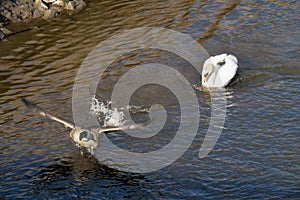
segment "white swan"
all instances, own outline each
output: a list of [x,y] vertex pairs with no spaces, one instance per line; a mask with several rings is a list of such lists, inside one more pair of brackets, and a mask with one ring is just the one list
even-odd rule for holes
[[204,62],[204,63],[202,71],[202,86],[210,88],[215,87],[223,87],[227,86],[235,75],[238,67],[238,61],[236,57],[232,55],[225,54],[221,54],[221,55],[212,56]]

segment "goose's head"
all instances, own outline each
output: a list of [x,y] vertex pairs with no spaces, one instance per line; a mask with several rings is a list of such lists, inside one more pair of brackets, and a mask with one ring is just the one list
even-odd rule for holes
[[98,144],[98,133],[95,132],[91,130],[82,128],[80,127],[76,127],[70,132],[70,136],[75,143],[80,145],[81,146],[88,148],[94,149],[97,148]]

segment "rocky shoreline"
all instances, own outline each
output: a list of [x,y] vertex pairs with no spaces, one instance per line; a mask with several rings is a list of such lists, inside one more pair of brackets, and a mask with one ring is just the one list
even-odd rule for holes
[[72,14],[80,11],[86,7],[86,3],[82,0],[0,0],[0,39],[4,39],[3,38],[8,35],[13,33],[5,27],[6,25],[17,22],[25,21],[34,18],[42,18],[48,20],[57,16],[61,13],[66,12],[69,14]]

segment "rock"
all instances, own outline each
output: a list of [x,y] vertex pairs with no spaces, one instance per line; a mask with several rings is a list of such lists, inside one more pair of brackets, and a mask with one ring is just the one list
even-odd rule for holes
[[3,25],[8,24],[10,22],[6,17],[1,14],[0,15],[0,23]]
[[0,30],[0,40],[4,39],[5,38],[5,34]]
[[6,36],[13,34],[14,33],[10,30],[4,27],[1,27],[0,30],[0,40],[4,39]]
[[42,17],[47,20],[51,18],[55,17],[60,13],[65,11],[69,14],[75,13],[83,9],[86,5],[83,0],[0,0],[0,26],[5,25],[16,22],[21,21],[32,18]]
[[45,12],[44,16],[48,16],[45,18],[49,19],[51,16],[55,17],[55,15],[51,14],[54,11],[49,12],[49,11],[46,12],[46,10],[49,10],[53,8],[54,8],[58,11],[56,12],[61,12],[64,10],[68,10],[75,11],[82,10],[86,5],[84,1],[82,0],[35,0],[35,5],[37,10],[38,9],[39,11],[43,10],[43,12]]
[[36,9],[43,10],[48,10],[49,9],[48,4],[45,4],[44,1],[40,0],[35,0],[34,4]]
[[12,31],[4,27],[2,27],[1,29],[0,27],[0,31],[6,35],[9,35],[13,33]]
[[72,3],[73,1],[73,6],[75,11],[77,12],[80,11],[86,7],[86,3],[82,0],[73,0]]
[[63,7],[64,9],[66,2],[65,0],[57,0],[55,1],[51,4],[58,6]]
[[3,1],[4,0],[0,1],[0,20],[3,24],[3,20],[8,21],[10,22],[5,22],[4,24],[16,22],[25,20],[26,19],[32,18],[33,16],[34,7],[33,0],[5,0]]
[[42,0],[47,3],[52,3],[56,1],[57,0]]
[[72,10],[74,10],[74,5],[70,2],[69,2],[65,5],[65,9],[70,10],[74,11]]
[[58,13],[59,12],[55,9],[51,8],[51,9],[45,11],[44,14],[43,18],[47,20],[52,18],[56,17],[56,16]]

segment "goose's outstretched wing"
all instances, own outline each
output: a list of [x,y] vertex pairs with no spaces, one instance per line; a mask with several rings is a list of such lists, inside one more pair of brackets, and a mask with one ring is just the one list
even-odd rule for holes
[[47,112],[32,102],[24,98],[22,98],[22,102],[29,108],[33,110],[33,111],[38,113],[40,115],[48,118],[61,123],[65,125],[65,126],[70,128],[73,129],[75,128],[75,125],[71,123],[66,121],[66,120],[61,119]]
[[148,124],[150,123],[137,123],[135,124],[123,126],[115,127],[100,128],[99,133],[109,132],[114,131],[125,130],[129,130],[138,129],[143,127],[147,125]]

